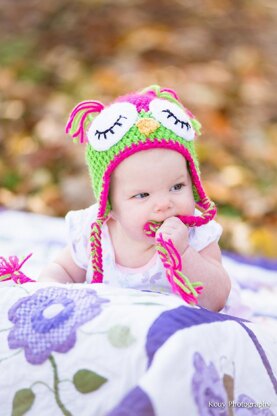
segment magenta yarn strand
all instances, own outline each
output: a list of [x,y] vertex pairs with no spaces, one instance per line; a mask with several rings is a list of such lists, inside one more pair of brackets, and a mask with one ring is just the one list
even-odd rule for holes
[[183,274],[182,269],[182,262],[181,257],[179,253],[171,240],[164,240],[161,234],[160,234],[157,239],[156,249],[159,254],[165,269],[167,277],[174,293],[178,293],[184,301],[192,305],[198,304],[198,296],[204,288],[200,282],[195,283],[191,283],[188,278]]
[[97,219],[91,226],[91,234],[90,238],[91,244],[91,257],[93,274],[92,278],[91,283],[103,283],[103,274],[102,253],[101,240],[102,228],[103,224],[107,219],[103,217]]
[[7,280],[12,280],[17,284],[23,284],[29,282],[35,282],[35,281],[26,276],[21,270],[20,270],[23,265],[32,255],[32,253],[31,252],[20,264],[18,257],[16,256],[10,256],[7,261],[4,257],[0,257],[0,282],[9,281]]
[[68,120],[66,127],[66,133],[70,133],[73,124],[75,119],[80,113],[84,112],[84,114],[81,114],[81,120],[79,120],[76,127],[76,131],[71,133],[72,138],[79,137],[79,141],[82,145],[82,143],[87,143],[87,140],[85,130],[85,123],[90,113],[91,114],[96,114],[100,112],[104,108],[103,104],[97,101],[85,101],[78,104],[72,111]]

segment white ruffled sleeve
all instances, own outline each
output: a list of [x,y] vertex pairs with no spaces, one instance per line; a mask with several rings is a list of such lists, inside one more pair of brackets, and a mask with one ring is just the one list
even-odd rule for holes
[[213,220],[208,223],[199,227],[195,227],[189,228],[189,240],[190,246],[194,248],[196,251],[200,251],[206,247],[213,242],[218,242],[220,238],[222,233],[222,226]]
[[73,211],[69,211],[65,217],[66,229],[67,229],[68,241],[71,252],[73,259],[77,266],[81,267],[82,269],[87,270],[88,266],[89,257],[90,249],[90,237],[91,223],[94,222],[97,216],[97,212],[98,208],[97,204],[95,204],[86,209]]

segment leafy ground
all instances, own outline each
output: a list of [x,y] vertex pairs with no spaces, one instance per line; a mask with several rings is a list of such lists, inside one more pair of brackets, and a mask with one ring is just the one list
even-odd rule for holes
[[5,207],[62,216],[70,209],[82,208],[92,203],[92,195],[81,146],[73,145],[64,132],[64,126],[69,112],[78,101],[85,99],[98,99],[106,103],[116,95],[155,83],[176,89],[188,108],[192,110],[203,123],[203,134],[198,144],[205,187],[209,195],[217,204],[219,211],[218,219],[224,226],[223,247],[244,254],[277,257],[277,194],[276,190],[277,130],[275,88],[276,74],[276,38],[277,8],[275,0],[174,0],[170,1],[158,0],[78,0],[48,0],[43,2],[36,0],[1,0],[0,8],[0,204]]

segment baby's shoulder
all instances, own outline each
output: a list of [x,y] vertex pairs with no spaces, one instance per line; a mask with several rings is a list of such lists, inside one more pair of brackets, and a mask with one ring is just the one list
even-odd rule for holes
[[97,217],[98,208],[98,204],[97,203],[92,205],[87,208],[79,210],[73,210],[68,212],[65,217],[65,221],[71,230],[73,229],[77,229],[80,231],[78,232],[83,231],[90,230],[91,224],[91,223],[95,221]]
[[[213,242],[218,242],[220,238],[222,233],[222,229],[221,225],[214,220],[213,220],[199,227],[191,227],[189,230],[189,237],[190,245],[198,251],[199,251],[206,247]],[[200,211],[196,209],[195,211],[195,215],[199,215]]]

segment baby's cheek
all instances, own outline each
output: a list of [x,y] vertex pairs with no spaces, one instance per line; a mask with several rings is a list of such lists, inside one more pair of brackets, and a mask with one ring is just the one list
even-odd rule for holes
[[140,238],[144,235],[144,231],[143,226],[144,228],[144,222],[139,219],[139,218],[135,216],[133,217],[128,222],[128,223],[127,227],[129,231],[134,237],[138,237]]

